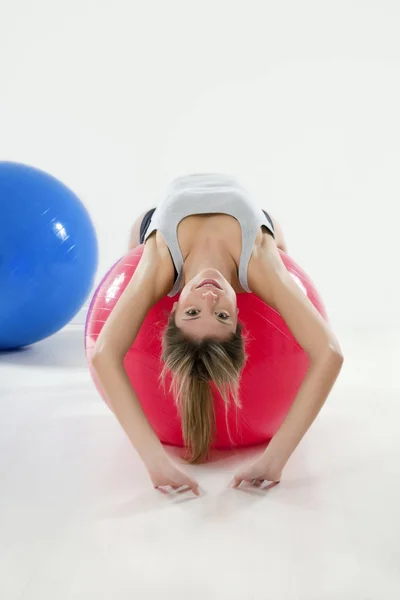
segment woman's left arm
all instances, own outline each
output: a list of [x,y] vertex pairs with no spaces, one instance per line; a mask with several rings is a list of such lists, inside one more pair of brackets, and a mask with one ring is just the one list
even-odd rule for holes
[[343,354],[338,341],[327,323],[291,276],[284,264],[275,243],[267,241],[266,246],[255,251],[249,265],[249,288],[266,303],[279,312],[299,344],[309,356],[310,362],[308,370],[295,399],[283,423],[270,442],[263,457],[278,470],[283,468],[289,458],[315,419],[328,396],[340,372],[343,362]]

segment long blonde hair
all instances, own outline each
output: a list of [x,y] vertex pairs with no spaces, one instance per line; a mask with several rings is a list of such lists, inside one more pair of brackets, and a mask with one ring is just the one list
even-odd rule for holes
[[181,418],[183,439],[189,453],[186,457],[189,463],[201,463],[208,455],[210,446],[215,436],[216,423],[211,382],[213,382],[224,401],[228,434],[230,435],[227,419],[227,411],[232,399],[237,408],[241,408],[239,396],[239,387],[240,373],[246,361],[245,345],[242,333],[242,325],[238,322],[236,330],[228,340],[219,341],[209,338],[197,342],[185,336],[175,323],[175,315],[171,312],[162,339],[162,358],[164,365],[159,378],[164,386],[167,373],[171,371],[172,379],[170,390],[173,395]]

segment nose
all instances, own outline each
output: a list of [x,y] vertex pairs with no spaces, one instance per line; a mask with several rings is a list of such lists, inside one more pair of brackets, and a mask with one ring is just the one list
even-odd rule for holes
[[207,290],[201,294],[203,299],[208,303],[214,304],[218,297],[216,293],[211,290]]

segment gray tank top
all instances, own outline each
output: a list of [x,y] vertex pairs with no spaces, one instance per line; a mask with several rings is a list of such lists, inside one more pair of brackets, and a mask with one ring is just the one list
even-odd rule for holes
[[237,219],[241,227],[242,235],[242,249],[239,266],[238,277],[241,285],[246,292],[251,292],[248,286],[247,275],[248,266],[256,236],[261,226],[265,226],[274,236],[274,232],[270,222],[245,189],[232,177],[217,173],[199,173],[188,175],[174,179],[167,189],[166,196],[157,207],[153,214],[145,236],[144,241],[156,230],[160,231],[170,251],[177,275],[174,285],[168,296],[173,297],[180,291],[183,275],[183,258],[179,245],[177,235],[177,229],[181,220],[190,215],[210,213],[222,213],[227,214]]

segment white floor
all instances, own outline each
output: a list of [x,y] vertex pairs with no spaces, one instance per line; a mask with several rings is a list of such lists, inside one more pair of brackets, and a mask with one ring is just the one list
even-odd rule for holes
[[255,451],[221,453],[219,459],[207,465],[182,467],[199,479],[203,494],[197,499],[190,493],[165,496],[152,489],[145,469],[119,425],[95,392],[85,365],[81,326],[70,326],[51,338],[21,352],[0,354],[0,600],[121,600],[170,598],[192,600],[398,600],[400,596],[400,378],[400,331],[369,332],[336,330],[346,355],[342,374],[319,417],[288,463],[281,484],[271,489],[229,489],[229,483],[237,465],[253,456]]

